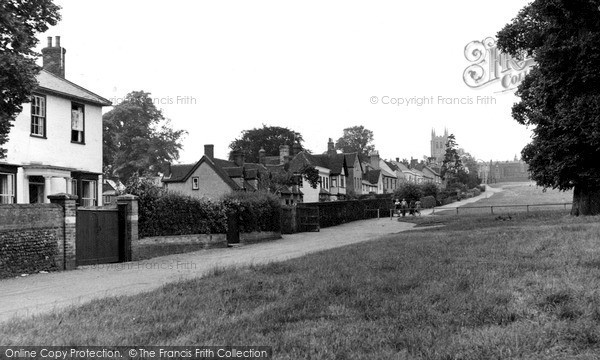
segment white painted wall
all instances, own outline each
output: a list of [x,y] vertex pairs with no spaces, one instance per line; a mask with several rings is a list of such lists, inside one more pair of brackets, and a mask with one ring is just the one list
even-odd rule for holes
[[8,150],[7,157],[2,161],[10,164],[19,165],[37,164],[73,168],[83,171],[102,173],[102,117],[101,106],[85,104],[85,145],[71,143],[71,100],[66,99],[51,95],[46,95],[46,139],[31,136],[30,126],[31,122],[31,108],[29,103],[23,105],[23,112],[18,115],[9,134],[9,141],[3,146]]

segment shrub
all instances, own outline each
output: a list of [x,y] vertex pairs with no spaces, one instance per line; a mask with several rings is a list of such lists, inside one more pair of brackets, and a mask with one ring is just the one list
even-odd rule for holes
[[406,183],[401,185],[398,189],[395,190],[394,194],[394,198],[400,199],[404,199],[408,202],[415,201],[419,200],[423,195],[420,185],[410,183]]
[[199,234],[226,233],[227,229],[227,220],[225,208],[222,203],[192,197],[175,193],[168,193],[156,198],[152,198],[148,197],[140,198],[139,205],[139,229],[140,237],[174,235]]
[[435,205],[436,207],[436,201],[435,197],[431,196],[425,196],[421,198],[421,204],[422,208],[433,208]]
[[483,184],[479,185],[478,186],[478,187],[481,192],[485,192],[486,190],[486,186]]
[[422,196],[425,197],[431,196],[437,199],[438,195],[440,191],[439,187],[436,184],[432,183],[426,183],[421,185]]
[[475,196],[479,196],[481,194],[481,190],[480,192],[479,188],[476,188],[471,191],[473,191],[473,195]]
[[280,231],[281,227],[281,207],[279,199],[276,196],[266,192],[258,191],[260,192],[237,192],[226,195],[221,199],[228,213],[237,212],[239,217],[239,222],[240,232],[267,231]]

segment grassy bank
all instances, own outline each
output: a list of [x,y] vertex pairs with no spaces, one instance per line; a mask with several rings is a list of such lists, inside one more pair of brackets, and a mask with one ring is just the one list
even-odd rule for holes
[[[234,270],[216,271],[211,277],[166,286],[156,291],[136,296],[100,300],[56,314],[5,323],[0,328],[0,345],[42,344],[47,345],[150,345],[272,345],[276,359],[495,359],[518,358],[547,359],[595,359],[600,350],[600,218],[571,218],[554,213],[520,214],[509,221],[498,221],[493,216],[443,217],[443,227],[431,227],[394,235],[380,241],[344,247],[285,262]],[[439,218],[417,219],[424,225],[439,225]]]

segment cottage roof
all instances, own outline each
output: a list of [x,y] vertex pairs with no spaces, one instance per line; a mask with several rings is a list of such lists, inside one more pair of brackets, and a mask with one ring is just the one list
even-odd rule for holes
[[38,91],[75,99],[84,102],[102,106],[109,106],[113,104],[110,101],[86,89],[50,72],[42,69],[36,78],[38,82]]

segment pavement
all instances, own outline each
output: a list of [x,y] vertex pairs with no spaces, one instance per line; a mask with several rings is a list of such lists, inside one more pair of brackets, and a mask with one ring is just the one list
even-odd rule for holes
[[[296,258],[311,253],[362,242],[373,241],[384,236],[410,230],[415,224],[405,222],[391,221],[388,216],[377,219],[363,220],[323,229],[319,232],[310,232],[285,235],[279,240],[230,248],[213,249],[165,256],[141,261],[80,267],[75,270],[42,274],[33,274],[29,276],[0,280],[0,323],[14,317],[26,317],[60,310],[73,305],[80,305],[95,299],[114,296],[132,295],[153,290],[169,283],[201,277],[218,268],[236,267],[280,261]],[[436,208],[436,210],[462,206],[492,195],[503,190],[487,187],[487,191],[476,197]],[[422,215],[431,215],[431,209],[423,209]]]
[[29,276],[0,280],[0,323],[14,317],[25,317],[60,310],[72,305],[80,305],[95,299],[106,297],[137,294],[158,288],[168,283],[205,276],[216,268],[236,267],[254,264],[261,264],[295,258],[311,253],[366,241],[372,241],[386,235],[398,233],[413,228],[414,224],[404,222],[392,221],[388,218],[357,221],[324,229],[319,232],[312,232],[283,235],[282,239],[278,240],[230,248],[213,249],[165,256],[142,261],[79,267],[75,270],[42,274],[33,274]]

